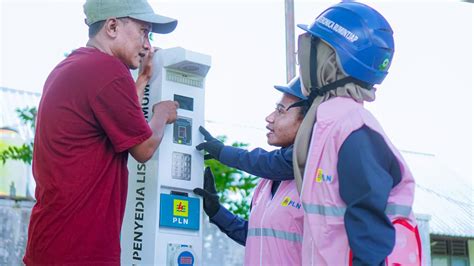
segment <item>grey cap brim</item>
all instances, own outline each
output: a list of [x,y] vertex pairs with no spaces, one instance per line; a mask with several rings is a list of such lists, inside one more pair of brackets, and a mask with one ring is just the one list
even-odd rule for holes
[[142,21],[151,23],[152,27],[151,31],[155,33],[159,33],[164,34],[172,32],[176,27],[177,25],[177,20],[172,18],[159,15],[155,14],[132,14],[134,15],[129,15],[129,17]]

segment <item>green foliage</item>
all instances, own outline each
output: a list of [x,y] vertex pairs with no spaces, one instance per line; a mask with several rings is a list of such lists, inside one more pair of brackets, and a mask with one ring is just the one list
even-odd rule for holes
[[[211,168],[215,178],[216,187],[221,203],[233,213],[242,217],[243,218],[248,219],[250,209],[251,197],[254,187],[256,186],[258,177],[252,176],[234,168],[231,168],[222,164],[216,160],[208,160],[204,163]],[[243,143],[235,142],[231,146],[242,148],[249,146]],[[217,138],[225,143],[226,137],[224,136],[218,136]]]
[[18,116],[24,124],[29,125],[34,131],[36,124],[37,108],[35,107],[26,107],[22,109],[18,108],[16,110]]
[[[0,152],[0,160],[4,165],[8,159],[22,161],[30,165],[32,161],[33,147],[33,142],[19,146],[9,146],[4,150]],[[37,107],[26,107],[22,109],[16,109],[18,116],[24,124],[29,125],[34,131],[36,124]]]
[[8,159],[22,161],[26,163],[31,164],[33,147],[32,143],[28,144],[24,144],[21,146],[11,146],[7,147],[7,149],[2,151],[0,154],[0,162],[1,160],[4,165]]

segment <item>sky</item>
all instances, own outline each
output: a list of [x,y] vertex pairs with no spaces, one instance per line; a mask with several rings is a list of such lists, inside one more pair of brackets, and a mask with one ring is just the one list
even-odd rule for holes
[[[436,155],[440,162],[455,171],[463,178],[472,183],[473,113],[472,105],[473,99],[473,4],[455,1],[364,1],[385,16],[393,28],[396,52],[388,75],[383,84],[378,86],[376,101],[365,105],[376,116],[395,145],[401,150],[432,154]],[[153,45],[163,48],[180,47],[210,55],[212,59],[212,65],[206,80],[206,126],[214,135],[226,135],[231,140],[249,143],[251,148],[259,146],[272,150],[266,143],[265,117],[272,111],[281,94],[272,87],[276,84],[286,84],[284,0],[217,0],[211,1],[195,0],[149,1],[157,13],[179,19],[178,27],[172,34],[153,36]],[[30,91],[41,92],[44,81],[49,73],[64,57],[66,53],[87,43],[87,30],[82,9],[83,1],[21,0],[0,0],[0,86]],[[336,1],[295,1],[295,24],[310,24],[319,13]],[[297,28],[296,35],[303,33]]]

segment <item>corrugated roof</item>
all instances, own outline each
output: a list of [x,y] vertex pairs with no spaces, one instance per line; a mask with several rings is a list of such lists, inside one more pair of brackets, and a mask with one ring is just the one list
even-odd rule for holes
[[32,138],[34,132],[27,126],[23,125],[17,114],[15,110],[19,108],[38,106],[40,100],[41,94],[37,93],[14,89],[2,87],[0,87],[0,127],[7,127],[16,130],[20,134],[23,139],[27,140]]
[[427,154],[408,152],[402,152],[415,178],[416,184],[415,199],[413,208],[416,214],[427,214],[431,216],[429,223],[430,227],[430,234],[446,236],[474,238],[474,190],[471,182],[466,180],[472,180],[472,177],[462,177],[444,164],[433,155]]

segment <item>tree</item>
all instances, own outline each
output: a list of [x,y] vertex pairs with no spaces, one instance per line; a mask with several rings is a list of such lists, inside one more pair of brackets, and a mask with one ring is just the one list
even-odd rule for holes
[[[26,163],[31,165],[32,160],[33,148],[33,141],[29,142],[31,143],[27,143],[20,146],[9,146],[4,150],[0,152],[0,160],[4,165],[8,159],[22,161]],[[22,109],[18,108],[17,107],[16,111],[19,117],[23,123],[30,126],[35,131],[35,126],[37,111],[37,107],[26,107]]]
[[[255,186],[256,186],[258,177],[252,176],[234,168],[231,168],[222,164],[216,160],[208,160],[204,163],[211,168],[216,180],[216,188],[222,204],[235,214],[247,219],[248,219],[251,200],[251,195]],[[246,148],[248,144],[238,142],[234,142],[231,146],[242,148]],[[223,142],[227,141],[225,136],[218,136],[217,138]]]

